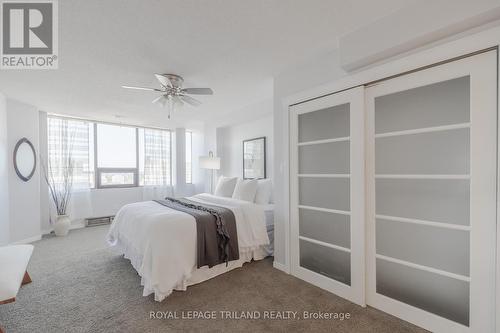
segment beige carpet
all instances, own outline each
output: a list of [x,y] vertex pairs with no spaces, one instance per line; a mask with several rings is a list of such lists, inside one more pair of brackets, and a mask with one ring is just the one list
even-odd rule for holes
[[[8,333],[23,332],[176,332],[359,332],[423,332],[415,326],[372,308],[363,308],[273,268],[271,258],[250,264],[203,283],[188,288],[187,292],[175,292],[162,303],[155,302],[152,297],[143,297],[139,277],[128,261],[113,250],[106,247],[104,237],[108,226],[73,230],[67,238],[49,237],[35,243],[35,250],[29,269],[34,282],[22,288],[15,303],[0,306],[0,323]],[[315,320],[295,319],[221,319],[220,311],[237,311],[241,317],[241,311],[256,311],[263,317],[266,311],[294,311],[301,318],[304,311],[339,313],[349,313],[351,319],[319,319]],[[176,313],[178,317],[193,315],[196,311],[215,311],[216,319],[150,319],[150,312],[162,312],[166,315]]]

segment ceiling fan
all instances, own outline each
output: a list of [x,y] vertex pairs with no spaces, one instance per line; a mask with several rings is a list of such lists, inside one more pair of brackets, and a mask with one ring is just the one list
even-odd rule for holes
[[213,93],[212,88],[181,88],[184,80],[181,76],[174,74],[154,74],[160,84],[160,88],[139,87],[133,86],[122,86],[123,88],[130,89],[160,92],[162,94],[151,102],[159,104],[163,107],[168,106],[169,111],[168,117],[170,120],[171,113],[174,107],[184,105],[184,102],[195,107],[201,105],[200,101],[188,95],[212,95]]

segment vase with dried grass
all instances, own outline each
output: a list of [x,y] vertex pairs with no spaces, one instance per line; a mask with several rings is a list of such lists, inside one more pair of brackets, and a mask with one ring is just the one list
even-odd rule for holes
[[74,165],[70,150],[58,159],[57,163],[57,167],[53,166],[54,162],[49,159],[48,170],[42,159],[42,162],[44,177],[57,214],[56,220],[53,221],[54,233],[58,236],[66,236],[68,233],[70,228],[71,220],[67,212],[71,197],[73,184],[73,173]]

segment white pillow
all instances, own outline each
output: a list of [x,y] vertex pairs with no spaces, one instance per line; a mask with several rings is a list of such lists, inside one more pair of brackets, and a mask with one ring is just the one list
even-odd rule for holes
[[254,180],[246,180],[238,179],[232,198],[251,202],[255,202],[254,201],[256,195],[258,184],[257,180],[253,179]]
[[269,204],[271,199],[272,189],[272,183],[270,179],[260,179],[262,180],[258,180],[258,185],[256,194],[255,199],[255,203],[258,204]]
[[218,181],[218,183],[215,190],[214,195],[224,197],[232,197],[236,184],[238,178],[236,177],[225,177],[221,176]]

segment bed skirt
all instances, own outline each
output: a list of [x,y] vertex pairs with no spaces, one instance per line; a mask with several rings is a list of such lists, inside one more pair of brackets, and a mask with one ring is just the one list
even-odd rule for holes
[[154,294],[155,301],[161,302],[175,290],[180,291],[185,291],[188,286],[200,283],[237,268],[242,267],[244,263],[254,260],[261,260],[269,255],[268,251],[265,246],[249,249],[239,248],[239,260],[230,261],[226,268],[226,262],[209,268],[206,266],[199,268],[193,267],[192,273],[183,278],[173,289],[164,291],[160,290],[156,286],[152,285],[147,273],[143,271],[143,257],[138,250],[131,246],[129,242],[124,242],[118,239],[115,246],[118,251],[123,254],[126,259],[130,260],[131,264],[141,277],[141,285],[144,287],[143,292],[143,296],[147,296]]

